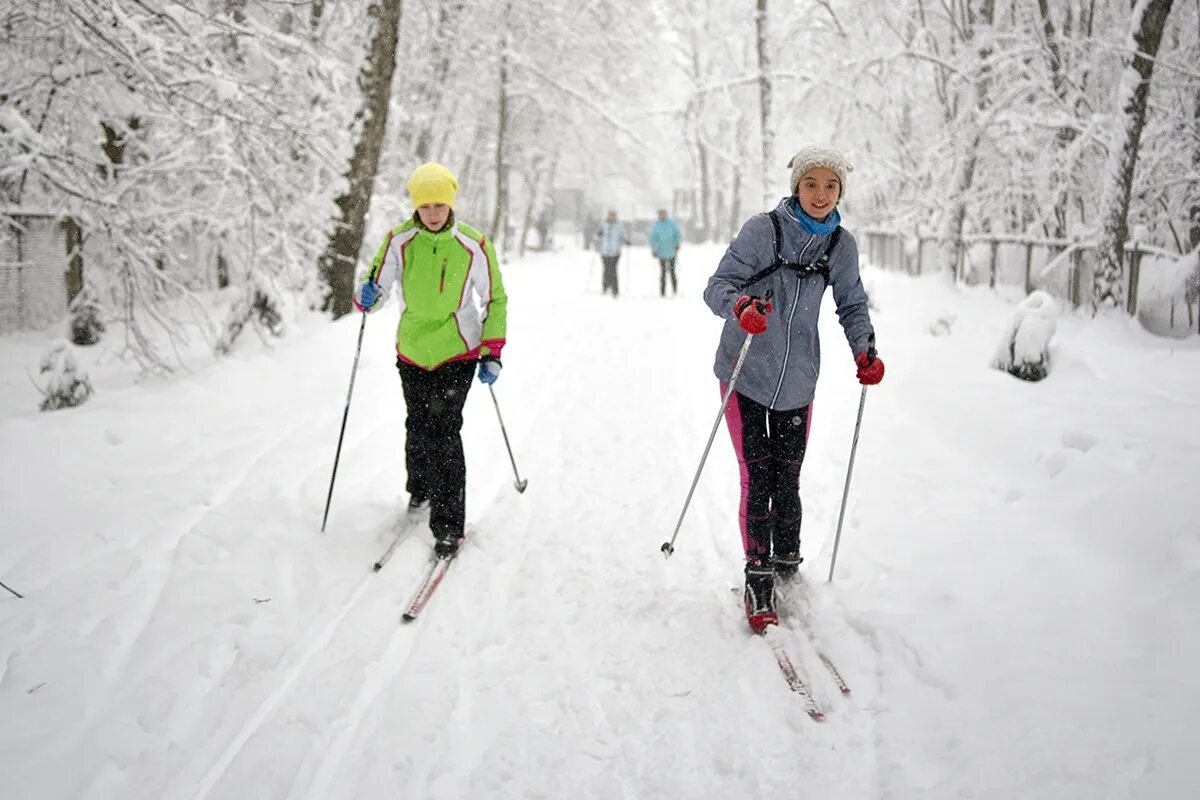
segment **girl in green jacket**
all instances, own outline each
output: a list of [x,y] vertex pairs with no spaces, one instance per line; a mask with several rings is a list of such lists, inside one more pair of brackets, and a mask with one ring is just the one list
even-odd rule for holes
[[453,210],[459,184],[451,171],[441,164],[425,163],[416,169],[406,184],[415,210],[412,218],[389,232],[356,290],[354,300],[357,309],[372,313],[387,301],[393,284],[398,288],[399,321],[396,340],[397,360],[407,410],[405,449],[410,512],[429,506],[429,522],[439,557],[454,555],[465,532],[465,462],[461,437],[462,414],[474,371],[481,382],[491,385],[501,373],[500,353],[506,341],[506,298],[494,246],[478,231],[455,220]]

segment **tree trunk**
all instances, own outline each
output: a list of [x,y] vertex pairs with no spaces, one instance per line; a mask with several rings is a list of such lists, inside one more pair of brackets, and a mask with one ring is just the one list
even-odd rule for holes
[[1141,136],[1145,123],[1154,64],[1166,22],[1172,6],[1172,0],[1135,0],[1132,21],[1132,76],[1128,70],[1120,88],[1121,122],[1110,152],[1110,164],[1101,210],[1101,236],[1097,252],[1097,264],[1093,282],[1093,299],[1097,307],[1123,308],[1126,298],[1122,276],[1133,183]]
[[347,175],[349,187],[335,202],[340,212],[334,230],[319,261],[319,271],[327,287],[321,310],[330,312],[335,319],[351,312],[354,274],[364,235],[366,215],[369,208],[387,121],[388,109],[395,64],[401,12],[401,0],[382,0],[369,9],[369,15],[375,18],[377,25],[371,41],[369,55],[358,77],[358,84],[363,96],[363,106],[356,118],[363,124],[355,145]]
[[[1070,84],[1065,73],[1066,67],[1063,61],[1060,35],[1054,21],[1048,0],[1037,0],[1052,90],[1064,109],[1070,105]],[[1070,168],[1056,167],[1050,179],[1053,192],[1053,224],[1048,234],[1056,239],[1066,238],[1069,227],[1069,210],[1072,204],[1074,177]],[[1063,124],[1055,133],[1056,164],[1061,164],[1066,152],[1077,137],[1076,129]],[[1086,75],[1076,75],[1074,79],[1080,90],[1086,81]]]
[[[1190,247],[1194,250],[1200,243],[1200,193],[1195,193],[1193,197],[1193,201],[1189,209],[1189,235]],[[1200,141],[1193,145],[1192,163],[1194,174],[1200,174]],[[1194,106],[1193,117],[1196,125],[1195,130],[1200,130],[1200,92],[1194,96]]]
[[[445,91],[445,83],[450,72],[452,55],[457,51],[454,29],[464,10],[464,3],[460,0],[442,0],[438,6],[438,20],[435,35],[429,44],[433,52],[433,68],[429,79],[422,78],[418,90],[418,99],[412,106],[422,109],[422,118],[417,122],[418,128],[414,146],[414,156],[420,163],[436,159],[433,146],[434,131],[442,127],[439,118]],[[422,76],[426,70],[420,70]]]
[[[245,23],[245,0],[224,0],[224,12],[232,20],[235,25],[240,26]],[[237,31],[230,27],[225,38],[225,49],[231,60],[236,64],[243,64]]]
[[[505,152],[509,120],[508,101],[508,56],[509,38],[506,32],[502,37],[498,65],[498,110],[494,165],[495,169],[495,203],[490,230],[490,235],[495,245],[506,228],[505,219],[508,202],[508,179]],[[511,3],[506,6],[505,19],[511,10]]]
[[84,283],[82,247],[83,241],[82,231],[75,217],[65,217],[61,223],[65,233],[67,257],[66,284],[68,308],[72,304],[78,295],[83,291]]
[[[961,114],[967,117],[962,135],[955,137],[967,143],[957,159],[957,170],[950,197],[943,242],[943,260],[950,260],[956,279],[960,279],[958,254],[966,226],[968,195],[973,185],[983,134],[981,121],[989,106],[990,70],[988,63],[992,49],[986,44],[977,48],[974,79],[970,88],[973,93]],[[969,0],[965,5],[966,19],[962,21],[962,33],[964,41],[968,46],[978,41],[981,26],[992,27],[995,10],[995,0]],[[985,42],[991,37],[984,37]]]
[[731,192],[730,193],[730,207],[729,226],[725,238],[729,238],[736,234],[740,227],[741,223],[740,214],[740,196],[742,180],[740,168],[735,165],[733,169]]
[[545,171],[541,165],[541,159],[536,159],[532,168],[532,180],[528,182],[526,204],[521,222],[521,228],[517,244],[519,256],[524,257],[526,253],[526,246],[528,233],[533,223],[534,211],[538,204],[539,197],[541,193],[542,179]]
[[312,34],[316,34],[319,29],[322,19],[324,11],[324,0],[311,0],[309,20],[309,29]]
[[775,194],[772,190],[773,144],[774,133],[771,118],[771,95],[772,85],[770,71],[768,29],[768,7],[767,0],[757,0],[756,21],[756,44],[759,75],[760,123],[761,145],[761,171],[764,205],[769,208],[774,204]]

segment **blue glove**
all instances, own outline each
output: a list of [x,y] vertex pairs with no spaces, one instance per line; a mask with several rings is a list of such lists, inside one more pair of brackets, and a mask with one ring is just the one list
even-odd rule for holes
[[493,357],[485,357],[479,361],[478,377],[479,381],[485,384],[490,385],[494,383],[498,378],[502,368],[500,360]]
[[359,302],[364,308],[369,309],[374,306],[380,294],[380,285],[374,282],[368,282],[363,284],[360,290]]

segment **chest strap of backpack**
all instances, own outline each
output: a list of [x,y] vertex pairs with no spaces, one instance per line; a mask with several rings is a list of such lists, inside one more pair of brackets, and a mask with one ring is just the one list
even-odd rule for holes
[[782,232],[777,209],[772,209],[768,214],[774,228],[774,262],[768,267],[755,274],[744,286],[747,288],[782,269],[792,270],[802,277],[814,276],[818,275],[824,277],[827,283],[829,279],[829,258],[838,243],[842,229],[840,225],[834,229],[829,238],[825,249],[814,261],[806,263],[785,261],[781,252]]

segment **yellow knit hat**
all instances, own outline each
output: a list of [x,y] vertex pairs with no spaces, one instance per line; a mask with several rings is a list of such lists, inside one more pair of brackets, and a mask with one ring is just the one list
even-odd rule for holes
[[458,187],[457,179],[447,167],[434,162],[429,162],[418,166],[406,183],[414,208],[429,204],[444,204],[452,207],[455,203]]

